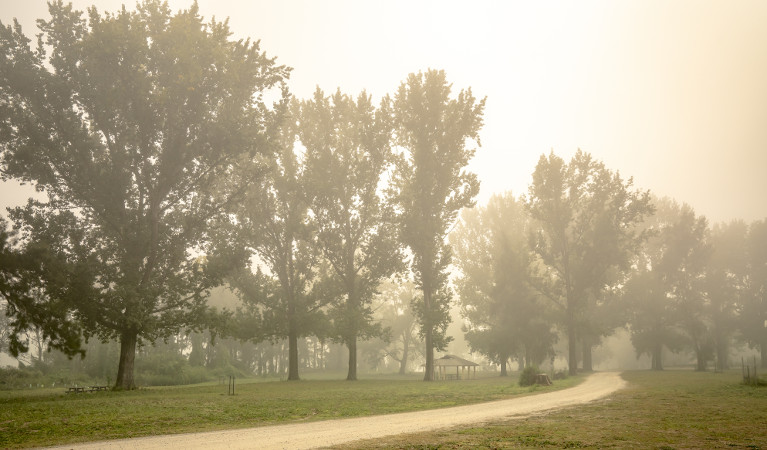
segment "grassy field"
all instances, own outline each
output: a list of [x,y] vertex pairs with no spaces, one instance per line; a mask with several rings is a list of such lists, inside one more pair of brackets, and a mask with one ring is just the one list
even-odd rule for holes
[[584,406],[555,411],[544,415],[468,428],[393,437],[369,442],[359,442],[338,448],[476,449],[525,448],[634,448],[681,449],[738,448],[767,449],[767,387],[754,387],[742,385],[740,371],[724,373],[700,373],[689,371],[666,371],[662,372],[636,371],[622,374],[629,383],[628,388],[613,395],[607,400]]
[[314,380],[294,382],[238,380],[234,396],[227,395],[228,385],[210,384],[182,387],[150,388],[127,392],[105,392],[78,394],[64,394],[64,389],[0,391],[0,448],[39,446],[174,433],[193,432],[380,414],[445,407],[486,401],[564,388],[577,384],[582,378],[577,377],[558,382],[552,387],[519,388],[516,376],[483,378],[472,380],[425,383],[414,377],[392,377],[373,377],[355,382],[332,380]]

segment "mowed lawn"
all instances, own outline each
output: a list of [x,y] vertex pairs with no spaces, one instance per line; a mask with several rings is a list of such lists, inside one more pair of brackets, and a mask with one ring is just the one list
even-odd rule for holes
[[767,449],[767,387],[742,386],[740,370],[721,373],[666,370],[662,372],[640,371],[625,372],[623,376],[628,382],[628,387],[604,400],[592,404],[555,411],[539,416],[472,427],[429,433],[401,435],[380,440],[356,443],[338,448],[479,449],[528,448],[709,449],[713,448],[744,449]]
[[554,386],[522,388],[517,385],[517,375],[503,378],[497,376],[468,380],[426,383],[415,377],[376,377],[353,382],[334,380],[318,380],[291,382],[277,381],[237,380],[235,395],[228,395],[228,384],[210,384],[180,387],[156,387],[127,392],[99,392],[79,394],[64,394],[64,389],[0,391],[0,448],[39,446],[185,432],[194,432],[381,414],[446,407],[513,397],[569,387],[582,381],[582,376],[556,382]]

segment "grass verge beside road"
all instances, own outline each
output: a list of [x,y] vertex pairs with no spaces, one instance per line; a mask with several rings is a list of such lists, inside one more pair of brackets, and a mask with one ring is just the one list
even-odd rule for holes
[[234,397],[227,394],[229,386],[214,384],[180,387],[150,388],[127,392],[100,392],[64,395],[64,389],[20,391],[0,391],[0,448],[40,446],[175,433],[207,431],[382,414],[438,408],[495,400],[571,387],[584,378],[576,377],[556,382],[554,386],[522,388],[517,386],[517,376],[483,378],[472,380],[425,383],[418,378],[403,379],[394,376],[365,379],[355,382],[324,380],[289,382],[256,382],[252,380],[238,380]]
[[767,449],[767,388],[742,385],[740,371],[721,373],[682,371],[633,371],[622,374],[629,386],[604,400],[593,404],[553,411],[544,415],[465,428],[437,432],[402,435],[364,442],[356,442],[339,448],[476,449],[527,448],[658,448],[663,449],[686,448],[736,448]]

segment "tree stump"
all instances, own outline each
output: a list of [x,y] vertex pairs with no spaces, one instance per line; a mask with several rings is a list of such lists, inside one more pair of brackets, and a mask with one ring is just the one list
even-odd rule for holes
[[535,381],[536,384],[543,385],[547,386],[552,384],[552,383],[547,373],[540,373],[540,374],[536,374]]

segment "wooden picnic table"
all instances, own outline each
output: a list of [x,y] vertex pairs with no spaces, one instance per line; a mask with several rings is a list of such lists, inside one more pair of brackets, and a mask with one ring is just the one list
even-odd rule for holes
[[88,387],[69,387],[66,392],[67,394],[72,393],[98,392],[99,391],[109,391],[109,386],[90,386]]

